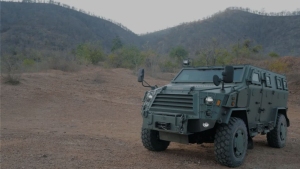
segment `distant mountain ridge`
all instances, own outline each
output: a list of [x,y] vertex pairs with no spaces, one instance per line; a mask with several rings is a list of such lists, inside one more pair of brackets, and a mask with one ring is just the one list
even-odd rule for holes
[[198,52],[208,47],[213,39],[217,42],[219,47],[229,48],[234,44],[242,43],[245,39],[250,39],[252,43],[262,45],[263,49],[263,53],[275,52],[281,55],[289,55],[300,56],[300,15],[288,16],[280,16],[283,14],[272,14],[276,16],[259,15],[259,12],[252,12],[231,8],[215,14],[211,17],[194,22],[184,24],[167,29],[139,36],[118,24],[114,23],[110,21],[89,15],[84,12],[76,11],[69,7],[63,7],[55,4],[37,3],[1,2],[1,53],[9,53],[12,49],[23,50],[27,49],[46,50],[72,50],[78,45],[85,42],[96,42],[100,41],[102,46],[106,52],[110,52],[113,39],[119,36],[122,42],[127,45],[133,45],[140,48],[146,44],[147,47],[162,53],[168,53],[173,47],[182,46],[190,52],[190,55],[194,55]]
[[139,45],[143,42],[140,37],[129,30],[126,30],[118,25],[106,20],[88,15],[74,10],[51,4],[39,3],[28,3],[6,2],[1,1],[1,40],[2,50],[5,51],[15,47],[21,50],[28,48],[58,50],[68,50],[73,48],[77,45],[88,41],[93,42],[100,41],[105,50],[109,51],[112,45],[112,40],[118,35],[125,44]]
[[228,10],[217,14],[212,17],[205,20],[184,24],[175,27],[152,33],[141,36],[151,46],[163,52],[167,51],[174,46],[183,46],[193,53],[203,49],[211,42],[213,38],[217,40],[220,46],[225,47],[229,47],[233,44],[242,43],[243,40],[248,39],[252,40],[254,44],[259,44],[263,46],[263,52],[268,53],[272,51],[282,55],[300,55],[300,15],[288,16],[268,16],[255,14],[245,11],[228,9]]

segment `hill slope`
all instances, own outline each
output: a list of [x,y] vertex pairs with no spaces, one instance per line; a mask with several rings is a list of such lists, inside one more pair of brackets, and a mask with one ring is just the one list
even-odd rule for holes
[[259,44],[263,46],[263,52],[266,53],[273,51],[281,55],[300,55],[300,15],[296,16],[264,16],[238,10],[226,10],[208,19],[181,25],[160,31],[140,36],[122,28],[118,25],[103,19],[95,17],[67,8],[52,4],[30,3],[5,2],[1,1],[1,52],[4,53],[14,50],[35,50],[70,50],[76,47],[79,43],[101,41],[102,45],[106,52],[110,51],[112,44],[112,40],[118,35],[124,44],[134,45],[139,47],[146,43],[150,47],[161,53],[169,53],[170,49],[179,45],[184,46],[193,55],[198,51],[209,47],[212,43],[212,39],[216,40],[219,47],[229,47],[233,44],[241,43],[246,39],[250,39],[255,44]]
[[160,31],[144,35],[142,37],[145,41],[149,41],[149,44],[163,52],[169,51],[173,46],[181,45],[193,52],[195,52],[204,48],[215,38],[221,46],[228,47],[232,44],[236,44],[247,39],[254,41],[254,43],[262,45],[265,53],[268,53],[274,51],[282,55],[300,55],[300,15],[292,16],[266,16],[254,14],[248,12],[237,10],[227,10],[218,14],[217,14],[210,18],[205,20],[181,25],[175,27]]
[[25,48],[36,49],[63,50],[70,49],[81,43],[88,41],[101,41],[102,45],[106,51],[110,50],[112,44],[112,40],[118,35],[124,43],[129,44],[139,45],[141,41],[140,37],[129,31],[124,30],[119,26],[109,21],[88,15],[74,10],[51,4],[31,3],[1,2],[1,37],[2,51],[5,52],[13,48],[27,49]]

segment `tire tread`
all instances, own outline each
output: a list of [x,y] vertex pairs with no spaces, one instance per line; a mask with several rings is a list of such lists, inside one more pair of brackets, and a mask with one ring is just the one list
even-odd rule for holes
[[142,128],[141,137],[142,142],[144,147],[149,150],[152,151],[162,151],[166,150],[169,145],[170,142],[168,141],[161,140],[154,138],[155,136],[155,132],[157,132],[158,131],[149,130],[151,129],[146,129]]
[[236,167],[241,165],[244,160],[244,159],[241,161],[233,161],[230,152],[230,148],[231,148],[230,144],[232,144],[230,141],[230,136],[234,129],[236,124],[240,122],[242,122],[245,126],[245,123],[241,119],[233,117],[231,117],[229,123],[227,124],[222,124],[217,128],[215,140],[215,154],[217,161],[223,165],[230,167]]
[[275,128],[268,133],[267,134],[267,141],[269,146],[272,147],[277,148],[281,148],[285,146],[285,141],[283,144],[281,141],[278,135],[279,130],[280,130],[278,126],[277,125],[281,122],[279,121],[283,118],[285,120],[286,120],[284,116],[285,115],[279,114],[277,117],[276,125]]

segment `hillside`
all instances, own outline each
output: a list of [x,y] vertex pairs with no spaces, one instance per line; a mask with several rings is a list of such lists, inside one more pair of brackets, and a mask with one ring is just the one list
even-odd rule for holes
[[263,52],[266,53],[273,51],[281,55],[300,55],[300,15],[292,16],[267,16],[255,14],[239,10],[230,10],[228,9],[223,12],[216,14],[212,17],[205,20],[184,24],[175,27],[160,31],[144,35],[142,37],[145,41],[149,41],[149,44],[162,52],[167,52],[173,47],[179,45],[183,46],[190,51],[192,55],[197,51],[207,47],[211,42],[214,37],[221,47],[229,47],[230,45],[240,43],[246,39],[252,40],[254,44],[259,44],[263,46]]
[[69,50],[73,48],[77,45],[84,42],[89,41],[93,42],[98,41],[102,42],[102,47],[107,51],[109,51],[112,45],[112,41],[116,36],[120,37],[124,44],[128,44],[139,45],[141,41],[139,37],[130,31],[122,29],[120,26],[106,20],[88,15],[74,10],[51,4],[35,3],[1,2],[1,46],[4,53],[15,48],[19,50],[28,49],[51,50]]
[[211,46],[213,38],[215,39],[218,47],[223,47],[227,48],[234,44],[241,44],[245,39],[250,39],[254,45],[262,45],[264,55],[272,51],[282,55],[300,56],[300,15],[290,16],[270,16],[254,14],[246,11],[228,9],[223,12],[218,13],[206,19],[184,24],[171,28],[139,36],[115,23],[68,8],[57,5],[45,3],[29,3],[7,2],[1,1],[1,53],[12,53],[12,51],[37,50],[35,51],[50,50],[69,51],[75,48],[79,44],[86,42],[100,42],[105,51],[109,52],[112,46],[112,40],[118,36],[124,44],[140,47],[146,43],[149,47],[162,54],[169,53],[171,48],[181,45],[189,51],[192,57],[195,53]]

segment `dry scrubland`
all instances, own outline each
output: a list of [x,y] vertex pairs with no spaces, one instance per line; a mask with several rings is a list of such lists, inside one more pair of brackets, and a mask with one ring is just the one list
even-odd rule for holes
[[[141,100],[146,89],[136,82],[136,78],[130,69],[108,69],[98,66],[87,66],[76,72],[65,72],[57,70],[51,70],[35,73],[24,73],[21,77],[21,83],[15,86],[1,83],[1,165],[2,169],[11,168],[68,168],[72,169],[77,168],[226,168],[218,164],[214,159],[213,144],[191,145],[185,145],[174,143],[164,152],[158,153],[147,151],[142,145],[140,139],[140,132],[142,121],[140,113]],[[259,136],[254,138],[254,149],[248,151],[245,163],[239,168],[277,168],[296,169],[300,168],[299,158],[300,154],[300,123],[299,104],[300,94],[299,59],[290,58],[286,57],[279,61],[288,63],[288,67],[284,69],[289,79],[289,87],[290,91],[288,116],[291,122],[288,135],[288,142],[286,148],[280,149],[268,148],[265,136]],[[172,74],[163,74],[163,80],[146,76],[147,81],[152,84],[162,85],[167,83],[172,78]],[[258,65],[266,63],[253,63]]]

